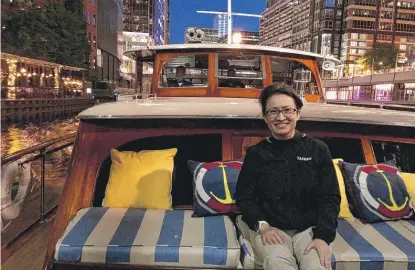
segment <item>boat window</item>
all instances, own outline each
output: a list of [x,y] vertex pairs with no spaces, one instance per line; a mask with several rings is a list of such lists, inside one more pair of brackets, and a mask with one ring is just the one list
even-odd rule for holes
[[313,94],[317,94],[319,93],[315,79],[312,71],[303,64],[299,62],[287,59],[276,57],[271,57],[271,66],[273,83],[279,82],[280,83],[285,83],[295,88],[299,93],[304,90],[304,93]]
[[207,54],[203,55],[183,55],[177,56],[168,60],[165,64],[162,69],[159,87],[207,87],[208,81],[208,55]]
[[348,138],[322,137],[324,138],[317,138],[327,144],[330,150],[333,159],[340,158],[347,162],[354,163],[365,163],[365,158],[363,152],[362,144],[360,139]]
[[262,56],[253,55],[249,55],[242,53],[237,54],[218,54],[216,58],[216,75],[218,79],[218,83],[219,87],[242,88],[258,88],[263,89],[264,72]]
[[399,167],[400,171],[404,172],[415,173],[415,144],[402,143],[392,142],[376,141],[372,141],[372,144],[376,159],[377,163],[380,163],[388,161],[392,161]]

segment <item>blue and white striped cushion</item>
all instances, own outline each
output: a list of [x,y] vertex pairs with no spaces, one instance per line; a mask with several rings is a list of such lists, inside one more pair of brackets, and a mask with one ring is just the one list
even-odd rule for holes
[[230,218],[223,216],[215,216],[200,218],[191,218],[192,210],[175,210],[171,211],[113,208],[104,208],[99,207],[80,210],[73,219],[56,245],[55,259],[59,261],[116,264],[161,265],[195,267],[238,268],[240,253],[240,248],[237,241],[235,229]]
[[357,219],[348,221],[339,219],[336,238],[333,244],[333,253],[332,262],[333,270],[338,269],[386,270],[415,269],[415,221],[392,221],[369,224],[364,224]]
[[[415,269],[415,221],[392,221],[369,224],[363,224],[359,219],[349,220],[339,219],[336,238],[332,245],[333,256],[332,257],[332,269],[371,270],[392,270]],[[245,268],[261,268],[262,262],[259,257],[255,255],[253,248],[248,237],[247,226],[238,216],[237,221],[237,226],[241,234],[239,241],[241,246],[245,244],[247,252],[242,252],[242,261]]]

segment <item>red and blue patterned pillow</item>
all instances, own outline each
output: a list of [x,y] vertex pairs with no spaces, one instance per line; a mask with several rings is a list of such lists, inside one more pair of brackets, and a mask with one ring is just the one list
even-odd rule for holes
[[232,213],[239,213],[239,209],[234,200],[234,195],[239,174],[243,162],[238,160],[232,161],[200,162],[189,160],[188,164],[193,176],[194,190],[193,211],[194,209],[193,217],[200,217]]
[[345,183],[348,193],[349,201],[352,205],[352,211],[355,216],[367,223],[371,223],[390,220],[409,219],[414,217],[414,210],[412,207],[410,197],[406,187],[397,167],[391,163],[371,165],[342,162],[341,166],[345,176]]

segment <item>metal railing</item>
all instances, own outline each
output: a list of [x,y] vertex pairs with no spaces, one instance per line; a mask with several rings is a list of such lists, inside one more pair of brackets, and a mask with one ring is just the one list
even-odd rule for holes
[[[42,143],[2,157],[1,160],[1,165],[2,167],[7,164],[12,162],[16,162],[20,165],[27,164],[35,161],[40,160],[41,164],[40,169],[40,216],[37,218],[27,226],[22,229],[17,235],[10,238],[16,239],[31,227],[38,222],[42,223],[45,221],[45,217],[54,210],[58,206],[58,202],[48,209],[45,209],[45,189],[46,169],[47,157],[52,154],[67,148],[74,145],[76,134],[72,133],[58,138],[47,141]],[[22,200],[30,194],[27,194]],[[13,202],[14,204],[19,202]]]

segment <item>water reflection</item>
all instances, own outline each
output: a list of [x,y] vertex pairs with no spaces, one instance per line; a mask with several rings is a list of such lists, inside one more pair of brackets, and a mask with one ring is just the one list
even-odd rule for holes
[[1,135],[1,153],[2,155],[14,153],[15,152],[38,144],[43,142],[49,140],[73,133],[77,131],[79,123],[79,119],[71,118],[69,119],[60,119],[49,122],[18,125],[2,126]]

